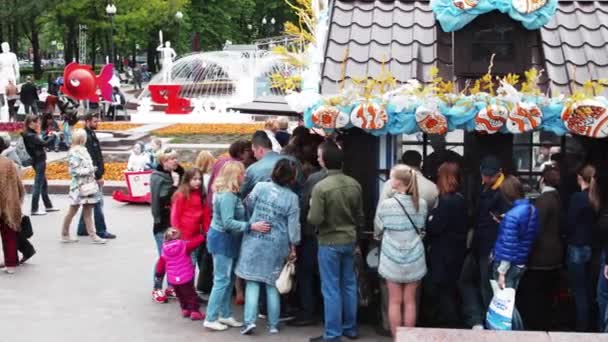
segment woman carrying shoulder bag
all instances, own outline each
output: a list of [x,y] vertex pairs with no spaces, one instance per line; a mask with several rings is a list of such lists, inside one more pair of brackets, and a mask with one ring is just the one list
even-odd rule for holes
[[395,193],[394,197],[384,200],[377,211],[375,219],[376,235],[382,235],[382,241],[378,271],[381,276],[386,279],[389,293],[388,315],[392,334],[395,336],[397,327],[402,326],[411,327],[415,326],[417,312],[416,293],[421,281],[427,271],[424,247],[421,236],[423,231],[427,215],[427,203],[419,197],[418,191],[416,171],[405,165],[397,165],[391,171],[390,180]]
[[69,190],[70,206],[64,219],[61,237],[61,242],[66,243],[76,242],[79,240],[69,235],[69,228],[73,218],[77,213],[81,205],[83,207],[85,226],[93,244],[105,244],[106,240],[99,237],[96,233],[93,221],[92,212],[94,205],[101,200],[101,192],[95,178],[95,169],[91,158],[85,146],[87,136],[86,131],[82,129],[78,129],[74,134],[72,144],[68,156],[69,164],[69,168],[72,179]]

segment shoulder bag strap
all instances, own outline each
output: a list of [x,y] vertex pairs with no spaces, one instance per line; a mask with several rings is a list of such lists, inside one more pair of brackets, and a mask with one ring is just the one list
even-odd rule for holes
[[417,234],[420,235],[420,229],[417,227],[409,214],[402,203],[395,197],[393,197],[397,202],[402,209],[405,214],[416,231]]

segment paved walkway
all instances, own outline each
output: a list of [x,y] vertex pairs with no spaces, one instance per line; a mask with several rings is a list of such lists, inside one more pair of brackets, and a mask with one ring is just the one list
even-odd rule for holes
[[[232,341],[308,341],[308,337],[320,335],[322,327],[298,328],[284,327],[279,335],[271,336],[266,331],[264,321],[258,321],[258,330],[255,336],[243,337],[235,329],[222,333],[214,333],[205,330],[200,322],[194,322],[181,318],[177,302],[162,305],[153,303],[151,297],[152,267],[156,258],[156,250],[151,232],[152,219],[149,206],[124,205],[114,202],[110,197],[105,198],[105,212],[109,230],[118,235],[118,239],[110,242],[106,245],[94,245],[87,243],[86,239],[76,244],[59,244],[60,226],[68,204],[66,196],[51,196],[55,206],[63,210],[41,217],[32,217],[35,234],[32,240],[38,252],[26,265],[19,267],[15,275],[0,274],[0,341],[15,342],[180,342],[204,341],[209,342]],[[368,327],[363,329],[361,341],[391,341],[377,336]],[[236,312],[240,316],[243,308],[237,308]],[[29,207],[29,196],[24,207]]]

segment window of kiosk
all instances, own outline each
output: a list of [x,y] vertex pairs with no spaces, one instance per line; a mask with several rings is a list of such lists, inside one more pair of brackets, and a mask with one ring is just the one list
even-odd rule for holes
[[444,136],[430,136],[421,132],[414,134],[402,136],[402,149],[398,157],[400,159],[402,153],[408,150],[413,150],[417,151],[422,155],[423,161],[423,166],[425,159],[435,151],[434,147],[445,146],[445,149],[453,151],[457,153],[461,156],[464,156],[464,140],[465,132],[462,130],[455,130],[450,132],[449,132]]
[[542,172],[545,166],[555,164],[552,158],[561,152],[566,142],[565,137],[561,137],[549,132],[542,132],[537,131],[528,133],[514,135],[513,140],[513,160],[514,170],[523,182],[527,194],[531,197],[538,195],[538,187]]

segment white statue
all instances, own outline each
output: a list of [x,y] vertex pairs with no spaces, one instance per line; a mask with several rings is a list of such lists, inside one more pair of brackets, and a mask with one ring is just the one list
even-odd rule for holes
[[173,48],[171,48],[171,44],[169,41],[165,42],[164,47],[161,40],[161,45],[157,49],[157,51],[161,52],[162,63],[162,67],[161,71],[162,75],[162,78],[165,83],[171,83],[171,72],[173,64],[173,60],[177,55]]
[[3,42],[1,45],[2,53],[0,53],[0,94],[5,94],[6,87],[11,79],[14,84],[18,84],[18,82],[20,75],[19,66],[18,62],[17,57],[14,53],[10,52],[10,48],[9,43]]

